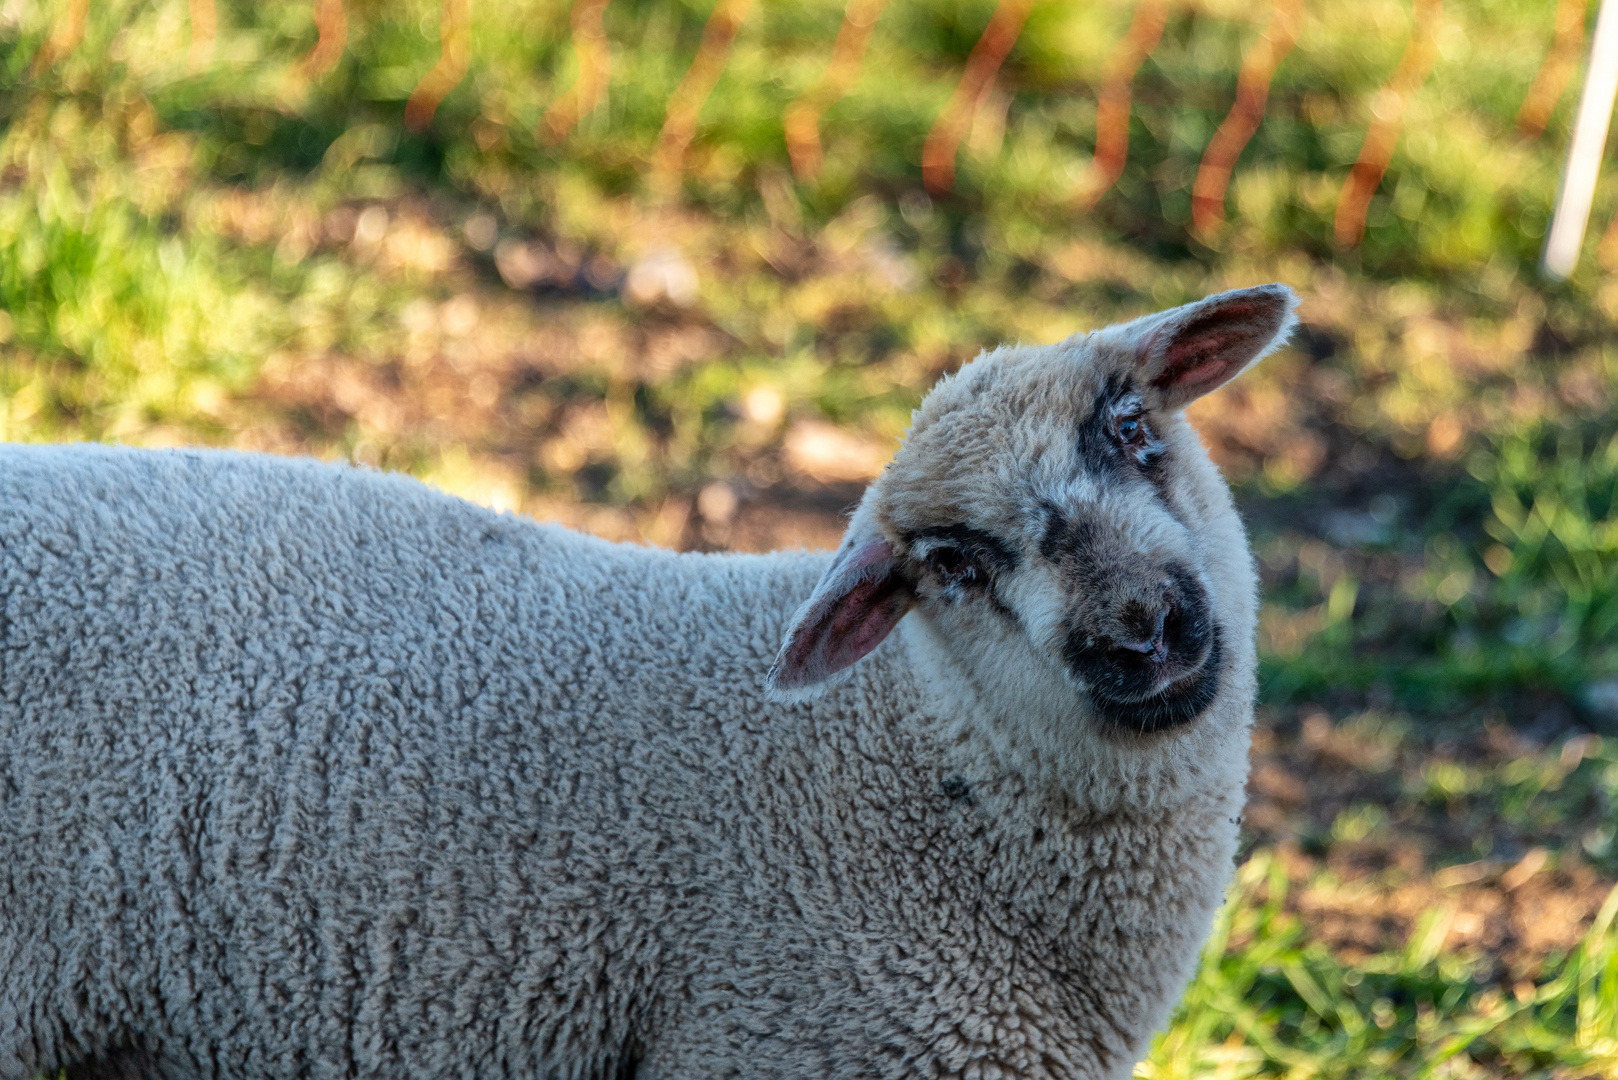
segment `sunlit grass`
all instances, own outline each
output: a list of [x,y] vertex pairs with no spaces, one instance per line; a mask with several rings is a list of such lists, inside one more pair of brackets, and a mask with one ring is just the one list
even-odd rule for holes
[[1404,949],[1346,966],[1308,938],[1302,920],[1286,908],[1288,877],[1274,857],[1261,851],[1244,864],[1204,948],[1202,965],[1171,1026],[1135,1073],[1141,1078],[1350,1077],[1466,1077],[1534,1075],[1555,1066],[1559,1077],[1608,1076],[1618,1065],[1618,926],[1618,888],[1612,891],[1577,946],[1533,981],[1521,982],[1509,994],[1474,979],[1474,964],[1442,950],[1455,913],[1452,908],[1434,908],[1419,920]]

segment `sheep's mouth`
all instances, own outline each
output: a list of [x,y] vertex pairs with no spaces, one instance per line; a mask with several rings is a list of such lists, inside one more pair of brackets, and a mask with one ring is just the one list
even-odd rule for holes
[[1088,693],[1095,710],[1107,722],[1118,729],[1146,734],[1173,729],[1196,719],[1211,705],[1218,693],[1223,668],[1222,641],[1215,628],[1203,663],[1196,670],[1173,681],[1161,689],[1145,696],[1117,696],[1104,686],[1090,684]]

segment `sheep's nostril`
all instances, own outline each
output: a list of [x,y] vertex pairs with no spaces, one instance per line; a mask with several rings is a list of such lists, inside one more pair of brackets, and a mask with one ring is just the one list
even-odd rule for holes
[[1167,604],[1150,617],[1150,623],[1145,619],[1140,620],[1139,628],[1142,632],[1139,637],[1132,640],[1119,640],[1115,642],[1117,647],[1125,650],[1142,654],[1156,661],[1161,661],[1167,658],[1167,650],[1165,630],[1170,608]]

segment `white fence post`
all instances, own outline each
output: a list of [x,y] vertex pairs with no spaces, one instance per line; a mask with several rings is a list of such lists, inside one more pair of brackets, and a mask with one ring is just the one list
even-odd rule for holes
[[1602,0],[1564,175],[1541,263],[1545,274],[1560,281],[1569,277],[1578,263],[1618,88],[1618,0]]

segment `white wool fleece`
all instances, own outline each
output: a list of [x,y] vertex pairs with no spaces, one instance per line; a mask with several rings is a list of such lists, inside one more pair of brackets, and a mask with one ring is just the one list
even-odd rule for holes
[[1045,349],[989,353],[930,395],[893,467],[868,492],[839,554],[683,555],[605,542],[473,506],[396,475],[232,453],[0,445],[0,1077],[295,1078],[1124,1078],[1182,991],[1232,868],[1254,688],[1252,563],[1228,492],[1178,411],[1185,400],[1231,376],[1291,327],[1291,291],[1266,285]]
[[1026,1076],[1122,1076],[1179,988],[1230,863],[1232,834],[1223,799],[1141,820],[1073,814],[1014,775],[990,775],[931,736],[937,722],[900,658],[883,649],[825,700],[787,707],[766,702],[761,683],[794,608],[813,586],[827,557],[679,555],[606,543],[477,508],[396,476],[224,453],[146,453],[88,446],[0,451],[0,1078],[24,1080],[79,1062],[87,1075],[390,1077],[612,1076],[638,1062],[638,1077],[969,1075],[974,1062]]

